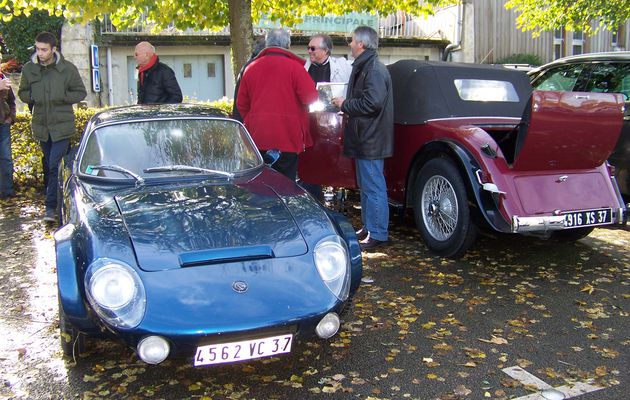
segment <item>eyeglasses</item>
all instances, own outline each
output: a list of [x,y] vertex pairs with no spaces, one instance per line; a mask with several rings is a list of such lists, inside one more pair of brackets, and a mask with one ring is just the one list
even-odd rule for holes
[[313,51],[313,52],[317,50],[318,48],[314,46],[307,46],[307,51]]

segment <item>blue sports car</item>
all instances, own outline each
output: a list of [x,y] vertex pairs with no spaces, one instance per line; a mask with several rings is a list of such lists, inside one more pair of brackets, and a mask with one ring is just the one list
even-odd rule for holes
[[296,338],[314,336],[326,339],[335,335],[340,326],[339,314],[359,285],[362,271],[360,250],[353,228],[345,217],[323,207],[298,185],[265,165],[244,125],[207,106],[184,104],[122,107],[101,112],[91,119],[75,154],[67,157],[60,169],[59,210],[61,227],[55,232],[61,342],[66,356],[83,351],[85,336],[113,336],[126,342],[145,363],[158,364],[170,356],[189,357],[195,366],[234,362],[290,352]]

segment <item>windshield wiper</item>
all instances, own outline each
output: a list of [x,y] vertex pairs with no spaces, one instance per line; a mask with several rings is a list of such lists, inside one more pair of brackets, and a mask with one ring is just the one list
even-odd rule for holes
[[229,178],[234,178],[234,173],[222,171],[192,166],[182,165],[169,165],[167,166],[163,166],[147,168],[143,170],[144,173],[165,172],[176,171],[180,171],[198,173],[202,173],[218,175],[223,176]]
[[[138,175],[131,171],[123,167],[116,165],[96,165],[94,166],[89,166],[90,171],[97,170],[103,170],[119,172],[120,173],[133,178],[136,180],[136,184],[140,185],[144,184],[144,179]],[[87,168],[86,171],[87,173]]]

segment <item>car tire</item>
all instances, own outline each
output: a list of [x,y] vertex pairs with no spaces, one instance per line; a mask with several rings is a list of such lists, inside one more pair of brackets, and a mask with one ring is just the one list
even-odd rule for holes
[[59,304],[59,326],[61,347],[64,355],[75,359],[85,351],[85,335],[74,328],[67,318],[61,304]]
[[445,158],[436,158],[427,162],[421,169],[415,182],[414,211],[414,216],[417,227],[428,248],[433,252],[441,256],[453,258],[461,257],[470,247],[476,238],[478,229],[471,219],[465,184],[457,168],[452,161]]
[[567,242],[574,242],[587,236],[594,230],[594,227],[584,227],[580,228],[567,229],[556,231],[551,234],[551,238],[558,241]]

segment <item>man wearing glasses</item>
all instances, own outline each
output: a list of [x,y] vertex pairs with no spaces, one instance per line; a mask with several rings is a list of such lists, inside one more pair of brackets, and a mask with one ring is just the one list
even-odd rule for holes
[[352,67],[348,60],[342,57],[331,57],[331,52],[333,47],[331,38],[327,35],[323,34],[318,34],[311,37],[310,41],[307,47],[309,57],[304,66],[315,83],[322,82],[332,82],[347,83],[351,73]]

